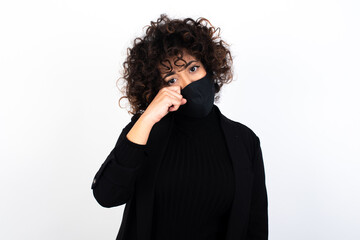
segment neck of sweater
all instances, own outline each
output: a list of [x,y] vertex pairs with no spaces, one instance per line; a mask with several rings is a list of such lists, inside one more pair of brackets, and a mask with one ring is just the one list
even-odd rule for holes
[[217,124],[217,118],[215,110],[215,109],[214,105],[209,113],[209,114],[203,117],[193,117],[185,115],[175,112],[174,119],[174,123],[176,128],[180,131],[191,135],[205,133],[210,131],[214,126],[214,124]]

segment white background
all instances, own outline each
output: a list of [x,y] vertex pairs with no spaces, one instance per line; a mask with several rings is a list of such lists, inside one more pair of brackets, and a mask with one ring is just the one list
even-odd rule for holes
[[234,1],[89,1],[71,0],[62,1],[46,0],[24,1],[1,1],[0,8],[0,80],[0,147],[1,169],[0,239],[68,240],[73,239],[115,239],[120,225],[124,206],[109,209],[101,207],[92,196],[91,183],[94,175],[113,147],[123,127],[129,122],[131,115],[118,106],[119,91],[116,85],[126,53],[134,38],[143,34],[143,28],[159,17],[161,13],[168,13],[171,18],[207,17],[214,26],[221,28],[222,39],[229,43],[234,59],[234,78],[232,83],[224,86],[218,106],[225,116],[248,126],[260,137],[265,166],[269,205],[269,239],[276,240],[360,239],[359,147],[360,123],[359,70],[360,62],[359,1],[312,0]]

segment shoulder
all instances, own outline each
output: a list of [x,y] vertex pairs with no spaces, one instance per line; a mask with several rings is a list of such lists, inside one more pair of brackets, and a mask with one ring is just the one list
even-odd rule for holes
[[223,118],[226,124],[226,125],[230,126],[231,130],[235,132],[237,137],[251,152],[255,152],[260,146],[260,139],[255,131],[247,125],[240,121],[237,121],[229,118],[223,115],[222,116]]
[[257,134],[249,127],[243,123],[239,121],[237,121],[226,116],[224,114],[216,104],[214,104],[214,108],[217,113],[218,117],[225,123],[225,125],[230,127],[232,131],[235,131],[237,135],[242,137],[246,139],[255,139],[257,138]]
[[231,119],[228,117],[222,114],[221,114],[226,123],[236,130],[239,133],[241,133],[241,135],[254,138],[258,137],[254,130],[252,129],[247,125],[242,122]]

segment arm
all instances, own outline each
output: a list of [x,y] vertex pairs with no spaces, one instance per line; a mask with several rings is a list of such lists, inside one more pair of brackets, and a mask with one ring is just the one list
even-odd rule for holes
[[115,146],[97,172],[93,180],[91,187],[94,197],[101,206],[106,207],[112,207],[121,205],[129,201],[134,191],[134,186],[138,172],[147,156],[147,145],[131,142],[127,136],[130,130],[138,128],[142,126],[141,121],[137,114],[131,118],[131,122],[124,127],[119,137]]
[[268,240],[268,203],[265,176],[264,166],[262,152],[259,139],[256,135],[255,153],[253,161],[253,175],[254,173],[252,192],[252,197],[250,211],[250,215],[247,236],[247,240]]

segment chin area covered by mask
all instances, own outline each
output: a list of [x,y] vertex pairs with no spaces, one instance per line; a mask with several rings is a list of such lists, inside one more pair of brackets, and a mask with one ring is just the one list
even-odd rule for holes
[[181,93],[187,101],[185,104],[181,105],[177,111],[180,114],[186,115],[190,117],[194,117],[198,118],[207,116],[210,112],[213,106],[214,100],[215,90],[214,83],[209,72],[204,77],[187,85],[184,89],[181,90]]

